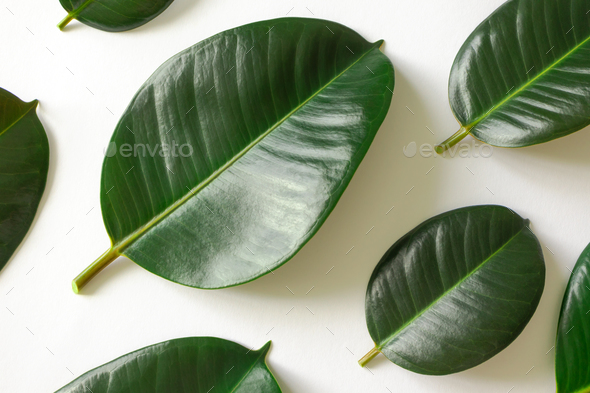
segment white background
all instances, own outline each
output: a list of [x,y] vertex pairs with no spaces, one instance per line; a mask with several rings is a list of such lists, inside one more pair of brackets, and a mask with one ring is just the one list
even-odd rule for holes
[[[554,338],[561,299],[571,268],[590,239],[588,196],[590,134],[587,130],[547,144],[518,150],[495,149],[491,158],[404,157],[403,145],[440,142],[458,129],[447,100],[447,78],[455,55],[468,34],[503,1],[456,0],[300,1],[177,0],[161,16],[140,28],[126,33],[105,33],[73,21],[63,33],[54,26],[66,14],[57,0],[0,0],[0,85],[25,100],[40,99],[39,115],[52,145],[49,181],[35,223],[20,249],[0,274],[0,392],[51,392],[84,372],[140,347],[183,336],[216,336],[258,348],[271,338],[273,343],[268,362],[284,392],[492,392],[554,392]],[[135,91],[163,61],[183,49],[222,30],[251,22],[285,16],[317,17],[340,22],[358,31],[370,41],[385,39],[384,49],[396,68],[395,93],[390,111],[366,157],[333,213],[319,232],[294,259],[273,273],[246,285],[219,291],[197,290],[170,283],[121,258],[92,281],[80,296],[72,293],[69,281],[110,246],[99,207],[99,184],[103,152],[119,118]],[[369,275],[386,249],[403,234],[427,218],[453,208],[482,203],[504,204],[529,219],[543,246],[547,268],[546,288],[537,312],[520,337],[498,356],[475,368],[452,376],[432,377],[410,373],[379,356],[369,364],[371,372],[358,366],[357,360],[374,346],[365,326],[364,297]]]

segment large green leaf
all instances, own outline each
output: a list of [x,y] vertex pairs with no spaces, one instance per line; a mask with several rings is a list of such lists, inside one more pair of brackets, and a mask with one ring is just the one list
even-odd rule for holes
[[562,305],[559,323],[557,332],[555,365],[556,369],[557,393],[585,393],[590,392],[590,262],[590,244],[582,253],[573,271],[566,290]]
[[545,267],[541,248],[536,238],[527,226],[528,222],[506,207],[488,205],[463,208],[448,212],[427,220],[400,239],[386,252],[371,276],[366,295],[366,314],[367,326],[376,347],[359,362],[364,365],[380,352],[393,362],[409,370],[422,374],[441,375],[458,372],[475,366],[491,358],[511,343],[522,331],[532,316],[539,302],[544,287]]
[[258,351],[254,351],[230,341],[209,337],[191,337],[172,340],[153,345],[130,353],[86,373],[55,393],[142,393],[146,392],[161,393],[281,393],[280,388],[264,361],[270,347],[270,341]]
[[174,0],[60,0],[61,5],[69,14],[57,25],[61,30],[70,22],[75,19],[87,25],[104,31],[117,32],[133,29],[142,25],[153,19],[163,12]]
[[46,184],[49,161],[49,146],[46,133],[36,114],[35,110],[38,104],[37,100],[27,103],[22,101],[4,89],[0,89],[0,270],[4,267],[25,236],[33,221]]
[[124,255],[151,272],[178,283],[201,288],[221,288],[248,282],[277,268],[291,258],[317,231],[334,208],[368,149],[389,108],[394,80],[393,65],[379,49],[381,41],[371,44],[349,28],[333,22],[311,19],[285,18],[254,23],[224,32],[203,41],[173,57],[160,67],[140,89],[123,115],[112,137],[108,156],[104,161],[101,186],[101,201],[104,221],[114,246],[72,283],[75,291],[118,255]]
[[461,126],[460,131],[437,148],[440,153],[469,134],[484,142],[500,147],[521,147],[546,142],[572,133],[590,124],[590,21],[589,4],[587,0],[509,0],[500,7],[471,34],[458,53],[451,71],[449,86],[449,96],[452,109]]

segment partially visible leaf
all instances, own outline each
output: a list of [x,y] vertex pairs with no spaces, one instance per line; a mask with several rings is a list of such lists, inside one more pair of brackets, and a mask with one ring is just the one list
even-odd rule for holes
[[333,22],[300,18],[284,18],[250,24],[220,33],[174,56],[160,67],[140,89],[122,116],[110,142],[120,150],[104,161],[101,184],[101,205],[104,222],[113,247],[73,281],[73,288],[76,292],[101,269],[120,255],[126,256],[149,271],[172,281],[194,287],[212,289],[242,284],[269,273],[291,259],[319,229],[334,208],[361,162],[386,115],[392,98],[394,75],[392,64],[380,50],[382,41],[371,43],[349,28]]
[[152,20],[164,11],[174,0],[60,0],[61,5],[69,14],[58,25],[61,31],[69,22],[75,19],[87,25],[104,31],[117,32],[129,30],[136,28]]
[[436,148],[440,152],[456,143],[469,134],[484,142],[500,147],[522,147],[546,142],[575,132],[590,124],[590,19],[588,0],[509,0],[478,26],[465,42],[456,57],[451,72],[449,86],[449,96],[452,109],[461,126],[461,131]]
[[172,340],[149,346],[130,353],[90,371],[84,374],[59,390],[55,393],[143,393],[147,392],[158,393],[280,393],[280,387],[265,363],[265,359],[270,347],[270,341],[259,350],[254,351],[230,341],[209,337],[191,337]]
[[487,205],[463,208],[448,212],[427,220],[400,239],[386,252],[371,276],[366,295],[366,312],[367,326],[376,347],[359,362],[362,366],[380,352],[393,362],[407,369],[421,374],[442,375],[458,372],[475,366],[489,359],[505,348],[521,333],[536,309],[543,290],[545,278],[545,265],[539,242],[527,226],[528,222],[507,208],[500,206]]
[[562,304],[561,311],[557,333],[555,366],[558,393],[585,393],[590,392],[590,269],[590,244],[582,253],[575,266],[569,281]]
[[46,133],[36,114],[35,110],[38,104],[37,100],[27,103],[22,101],[4,89],[0,89],[0,270],[4,267],[25,236],[33,221],[46,184],[49,162],[49,146]]

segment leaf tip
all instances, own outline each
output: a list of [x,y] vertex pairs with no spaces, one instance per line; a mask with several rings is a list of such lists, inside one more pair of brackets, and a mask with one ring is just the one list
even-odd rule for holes
[[267,355],[270,349],[272,342],[270,339],[266,344],[259,349],[258,352],[260,352],[265,356]]
[[36,99],[32,100],[34,101],[27,102],[25,103],[27,107],[29,110],[36,109],[38,107],[39,103],[40,102]]
[[529,219],[524,219],[524,221],[523,222],[525,227],[530,227],[530,223],[531,223]]

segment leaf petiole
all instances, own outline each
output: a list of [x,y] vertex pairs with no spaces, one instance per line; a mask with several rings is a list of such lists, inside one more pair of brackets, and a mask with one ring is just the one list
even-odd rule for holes
[[470,134],[470,129],[466,127],[461,127],[459,131],[454,134],[449,138],[440,144],[435,147],[435,151],[439,154],[441,154],[458,143]]
[[85,2],[76,9],[72,9],[68,14],[57,26],[60,30],[62,30],[75,18],[89,5],[95,1],[93,0],[86,0]]
[[368,363],[369,362],[380,353],[379,349],[376,347],[370,350],[365,356],[358,361],[358,362],[361,367],[365,367]]
[[57,27],[61,30],[63,30],[74,18],[74,17],[70,12],[63,20],[58,23]]
[[112,247],[103,254],[72,281],[72,288],[74,293],[78,294],[81,289],[93,278],[101,271],[112,262],[119,257],[120,254]]

